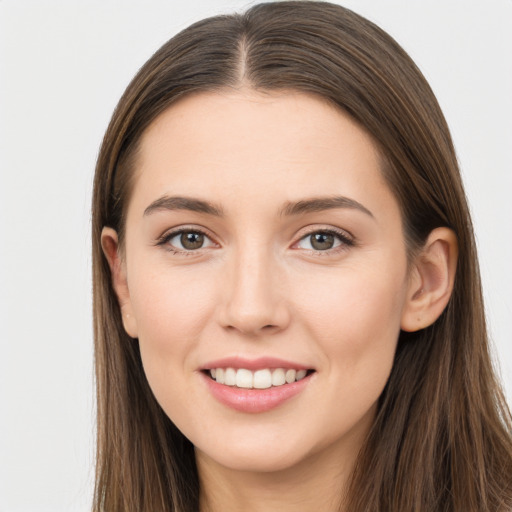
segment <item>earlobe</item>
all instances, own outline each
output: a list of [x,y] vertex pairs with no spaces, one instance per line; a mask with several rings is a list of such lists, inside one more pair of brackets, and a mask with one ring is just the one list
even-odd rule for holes
[[138,338],[136,318],[133,313],[126,273],[126,266],[121,254],[117,232],[113,229],[109,227],[104,227],[101,236],[101,243],[104,254],[108,262],[111,272],[112,284],[117,297],[121,312],[124,329],[131,338]]
[[434,229],[430,234],[422,250],[415,258],[408,286],[406,301],[402,314],[401,329],[405,331],[414,332],[433,324],[442,313],[447,305],[453,289],[457,264],[458,248],[456,236],[451,229],[443,227]]

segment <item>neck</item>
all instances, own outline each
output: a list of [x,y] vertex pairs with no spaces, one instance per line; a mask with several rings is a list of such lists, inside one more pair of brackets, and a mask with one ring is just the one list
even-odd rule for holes
[[314,455],[291,468],[273,472],[260,472],[242,471],[225,467],[217,464],[204,453],[196,452],[201,491],[200,498],[200,512],[233,512],[243,510],[247,512],[267,512],[272,509],[282,512],[295,512],[299,510],[320,510],[324,512],[338,512],[343,509],[342,501],[355,460],[355,454],[349,459],[345,458],[340,460],[338,451],[334,450],[328,454]]

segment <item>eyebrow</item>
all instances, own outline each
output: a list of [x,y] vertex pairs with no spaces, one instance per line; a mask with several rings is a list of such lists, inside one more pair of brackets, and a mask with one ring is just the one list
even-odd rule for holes
[[[373,218],[374,217],[370,210],[355,200],[344,196],[335,196],[331,197],[319,197],[306,199],[293,202],[287,202],[280,211],[280,216],[291,216],[339,208],[346,208],[358,210]],[[225,216],[222,207],[201,199],[181,196],[169,196],[165,195],[152,202],[145,210],[143,215],[147,216],[155,212],[164,210],[186,210],[221,217]]]
[[322,211],[332,209],[341,208],[345,208],[358,210],[371,217],[374,218],[373,213],[360,203],[353,199],[342,196],[334,196],[330,197],[320,197],[307,199],[294,202],[289,202],[285,204],[280,213],[285,216],[290,216]]
[[222,217],[224,214],[222,208],[207,201],[195,198],[191,198],[180,196],[163,196],[153,202],[144,210],[144,217],[157,211],[168,210],[185,210],[208,214],[213,216]]

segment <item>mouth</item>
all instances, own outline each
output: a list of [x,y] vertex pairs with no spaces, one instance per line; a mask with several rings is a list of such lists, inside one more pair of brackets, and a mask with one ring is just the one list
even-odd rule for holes
[[277,388],[291,384],[302,380],[312,374],[316,370],[300,368],[295,369],[291,368],[265,368],[252,371],[245,368],[220,367],[201,370],[204,374],[212,380],[219,384],[236,388],[262,390],[272,388]]
[[316,375],[316,370],[300,363],[273,357],[262,357],[255,359],[248,359],[235,356],[211,361],[200,368],[200,373],[207,388],[213,397],[222,404],[236,411],[247,413],[263,413],[279,407],[286,403],[293,403],[292,398],[303,394],[311,387]]

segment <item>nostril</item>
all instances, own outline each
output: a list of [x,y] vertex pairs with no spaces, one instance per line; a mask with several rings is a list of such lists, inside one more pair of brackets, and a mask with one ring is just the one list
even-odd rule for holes
[[270,334],[281,329],[280,325],[270,324],[266,324],[261,326],[257,326],[258,322],[239,321],[238,323],[234,323],[224,326],[229,331],[237,331],[249,335],[256,335],[264,333]]

